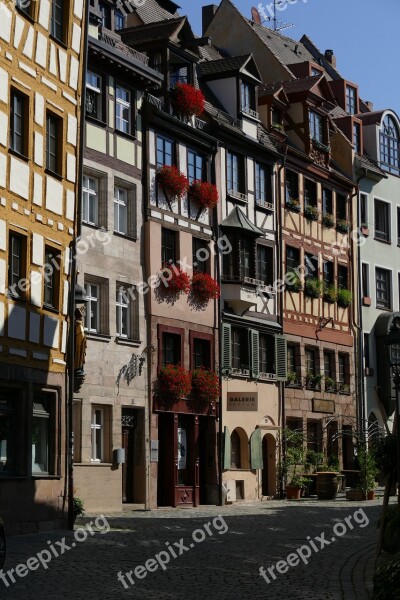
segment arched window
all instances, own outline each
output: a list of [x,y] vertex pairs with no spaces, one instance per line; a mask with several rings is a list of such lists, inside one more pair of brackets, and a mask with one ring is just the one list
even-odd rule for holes
[[235,429],[231,435],[231,467],[237,469],[241,468],[241,442],[239,433]]
[[381,126],[380,139],[381,168],[389,172],[400,176],[400,138],[398,126],[392,116],[386,115]]

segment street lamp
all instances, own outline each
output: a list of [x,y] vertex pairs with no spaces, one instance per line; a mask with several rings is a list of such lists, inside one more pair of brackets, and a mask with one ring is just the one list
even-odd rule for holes
[[396,410],[395,423],[397,438],[397,456],[398,502],[400,506],[400,393],[400,317],[395,317],[392,321],[389,332],[384,339],[384,344],[388,350],[389,362],[393,372],[393,382],[396,393]]

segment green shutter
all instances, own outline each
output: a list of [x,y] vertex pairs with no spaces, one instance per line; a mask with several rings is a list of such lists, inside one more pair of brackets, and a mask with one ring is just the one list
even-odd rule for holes
[[254,379],[258,379],[260,370],[259,365],[259,332],[255,330],[250,330],[250,334],[251,356],[251,360],[252,376]]
[[275,369],[277,381],[287,381],[287,340],[285,336],[277,335],[275,337]]
[[261,429],[257,428],[252,434],[250,438],[251,463],[251,469],[263,469],[264,465],[263,463],[262,440],[261,433]]
[[231,438],[229,430],[227,427],[224,427],[224,448],[223,465],[223,469],[226,470],[230,470],[231,466]]
[[222,326],[222,376],[230,373],[232,365],[232,356],[231,329],[231,325],[223,323]]

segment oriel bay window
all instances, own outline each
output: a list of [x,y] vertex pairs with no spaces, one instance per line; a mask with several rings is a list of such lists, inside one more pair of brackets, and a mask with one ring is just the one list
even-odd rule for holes
[[243,236],[229,236],[229,242],[233,251],[223,255],[223,279],[226,281],[239,282],[256,283],[248,280],[256,280],[257,265],[256,267],[256,244],[254,238],[242,235]]
[[29,100],[27,96],[15,90],[11,90],[10,115],[10,148],[15,152],[23,156],[28,156],[28,126],[29,120],[28,116],[29,112]]

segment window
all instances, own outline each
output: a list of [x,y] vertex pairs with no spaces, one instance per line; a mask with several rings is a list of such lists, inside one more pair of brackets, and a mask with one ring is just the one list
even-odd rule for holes
[[323,266],[324,279],[324,283],[327,285],[333,285],[334,283],[334,263],[330,261],[324,261]]
[[150,56],[150,64],[152,68],[158,72],[162,72],[162,55],[160,52],[156,52]]
[[222,263],[223,278],[226,280],[233,280],[238,275],[237,270],[238,258],[237,254],[238,246],[238,242],[236,238],[228,238],[232,251],[223,253],[223,265]]
[[365,368],[367,369],[371,368],[370,351],[370,338],[369,334],[364,334],[364,360]]
[[324,375],[325,379],[334,379],[334,370],[335,354],[332,352],[324,352]]
[[323,443],[322,423],[317,421],[307,420],[307,450],[320,453],[322,451]]
[[255,94],[255,90],[254,86],[246,82],[241,82],[241,110],[246,113],[253,111],[255,111],[256,105]]
[[251,278],[251,266],[253,262],[252,259],[252,244],[249,238],[242,238],[240,241],[241,270],[242,278]]
[[114,23],[115,31],[119,31],[125,27],[125,18],[122,12],[118,9],[114,11]]
[[338,265],[338,279],[337,277],[338,284],[338,288],[341,289],[348,289],[349,285],[348,284],[348,270],[347,266],[342,265]]
[[205,162],[203,156],[193,151],[189,150],[188,153],[188,177],[190,185],[197,180],[201,180],[205,179],[204,166]]
[[365,226],[364,227],[368,226],[368,196],[365,194],[361,193],[360,196],[360,206],[361,226]]
[[239,156],[228,151],[227,156],[227,182],[228,194],[232,192],[238,192],[240,193],[243,189],[243,158]]
[[306,178],[304,184],[305,206],[317,206],[317,187],[315,182],[307,179]]
[[161,167],[165,165],[168,166],[173,166],[173,142],[170,140],[161,136],[157,135],[157,167]]
[[380,268],[376,268],[376,304],[377,308],[391,309],[392,305],[391,276],[391,272],[385,269]]
[[102,27],[106,28],[110,30],[111,30],[111,7],[103,2],[99,2],[99,8],[101,15],[101,23]]
[[15,390],[10,391],[12,392],[0,393],[0,475],[12,474],[15,470],[15,447],[17,428],[17,417],[15,403]]
[[259,367],[260,373],[273,374],[274,372],[274,366],[275,342],[273,336],[264,334],[259,334]]
[[162,253],[161,260],[163,265],[168,263],[172,264],[176,263],[177,259],[177,232],[166,228],[162,228],[162,245],[161,249]]
[[[287,349],[287,369],[289,376],[289,382],[294,383],[298,382],[297,381],[298,365],[296,347],[293,345],[288,344]],[[290,377],[291,375],[293,378],[293,375],[297,376],[295,380],[291,380]]]
[[382,123],[380,131],[380,145],[381,165],[384,170],[397,175],[400,175],[400,138],[398,126],[392,116],[387,115]]
[[344,354],[338,354],[338,383],[340,383],[341,391],[349,391],[343,389],[344,386],[348,386],[350,382],[349,375],[349,356]]
[[325,188],[323,188],[323,214],[328,215],[332,215],[333,213],[333,205],[332,194],[332,190]]
[[117,130],[126,134],[131,134],[131,93],[126,89],[120,86],[116,86],[116,128]]
[[116,290],[116,335],[120,338],[135,340],[139,340],[138,321],[138,315],[137,292],[135,288],[131,286],[127,286],[119,283]]
[[311,77],[318,76],[322,75],[322,71],[314,67],[311,67]]
[[186,84],[189,83],[189,69],[187,65],[177,64],[171,64],[170,69],[170,87],[172,88],[178,83],[182,83]]
[[271,175],[271,169],[258,163],[257,162],[255,168],[256,170],[256,202],[262,206],[267,202],[272,204]]
[[307,376],[315,376],[316,374],[316,353],[314,349],[306,349],[305,352],[306,372]]
[[60,118],[48,112],[46,118],[46,169],[56,174],[61,174],[61,150],[62,144],[62,127]]
[[310,135],[311,139],[321,143],[324,143],[323,120],[322,116],[312,111],[309,112],[309,117]]
[[286,170],[286,202],[290,200],[299,200],[299,178],[298,174],[290,170]]
[[318,278],[318,256],[313,255],[306,252],[305,257],[305,268],[306,266],[305,276],[306,280]]
[[354,88],[350,86],[346,86],[346,111],[351,115],[353,115],[357,113],[357,90]]
[[83,222],[96,226],[99,224],[98,216],[99,214],[99,180],[93,177],[83,175]]
[[362,267],[362,293],[365,298],[369,297],[370,295],[369,273],[369,265],[363,262]]
[[28,153],[28,117],[27,113],[29,109],[28,106],[28,98],[19,92],[12,90],[11,93],[11,103],[10,126],[10,146],[12,150],[26,157]]
[[58,251],[46,246],[45,251],[44,287],[44,302],[45,306],[53,308],[58,308],[59,300],[59,284],[60,262],[60,256]]
[[275,107],[273,107],[271,113],[271,121],[272,125],[282,125],[282,112],[278,109]]
[[239,370],[249,370],[249,349],[248,330],[240,328],[232,328],[232,364],[233,368]]
[[390,242],[390,208],[389,203],[378,200],[375,199],[375,239],[382,241]]
[[287,272],[292,272],[296,270],[300,265],[300,253],[299,249],[290,246],[286,246],[286,268]]
[[52,0],[51,16],[50,31],[51,35],[57,40],[61,42],[65,42],[65,14],[67,13],[66,0]]
[[100,330],[100,286],[97,284],[86,284],[85,289],[87,297],[86,314],[86,329],[90,332],[98,333]]
[[274,272],[273,255],[273,248],[265,245],[257,244],[257,279],[261,281],[266,285],[273,285]]
[[92,436],[92,453],[91,460],[94,462],[104,462],[104,409],[100,408],[92,408],[91,434]]
[[43,398],[34,398],[33,403],[32,437],[32,474],[45,473],[49,473],[50,427],[50,411],[49,402]]
[[132,238],[136,236],[136,213],[135,192],[119,186],[114,186],[114,232],[118,234],[128,236]]
[[86,75],[86,115],[97,120],[102,121],[102,80],[101,76],[89,70]]
[[241,469],[241,442],[239,434],[235,429],[231,435],[231,468],[237,469]]
[[26,267],[25,263],[26,259],[26,240],[25,238],[14,233],[10,233],[9,240],[9,254],[8,277],[8,286],[9,292],[12,297],[19,298],[23,298],[23,290],[20,289],[20,282],[25,279]]
[[192,242],[192,251],[193,269],[205,273],[209,273],[210,267],[210,256],[209,245],[207,241],[199,238],[193,237]]
[[353,143],[355,150],[357,153],[361,153],[361,125],[358,123],[353,123]]
[[171,333],[163,332],[162,337],[162,365],[163,367],[169,364],[177,365],[181,363],[181,335]]
[[347,201],[346,196],[337,193],[336,196],[336,212],[337,220],[339,220],[343,221],[347,220]]
[[197,338],[194,338],[193,340],[192,353],[193,351],[192,360],[192,368],[196,369],[200,368],[211,369],[211,347],[210,340]]

